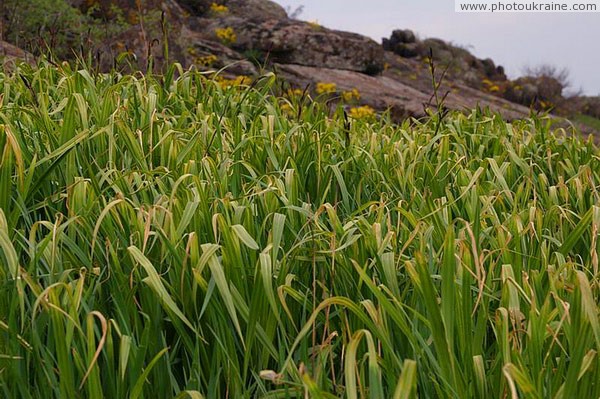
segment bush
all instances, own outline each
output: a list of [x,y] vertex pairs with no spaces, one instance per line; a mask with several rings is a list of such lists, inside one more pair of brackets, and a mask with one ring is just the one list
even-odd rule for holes
[[89,1],[81,5],[81,9],[77,7],[77,2],[71,2],[64,0],[33,0],[29,1],[13,0],[5,0],[0,7],[3,16],[1,37],[10,42],[37,55],[49,54],[58,59],[69,59],[85,50],[90,51],[90,44],[97,46],[112,39],[124,31],[130,26],[127,22],[123,9],[115,5],[105,9],[99,2]]
[[553,65],[547,64],[543,64],[534,67],[528,66],[524,68],[524,76],[528,77],[537,78],[549,78],[553,79],[560,84],[563,90],[571,86],[570,78],[570,74],[567,68],[560,69]]
[[78,47],[82,35],[87,29],[86,18],[78,10],[62,0],[34,0],[30,1],[10,0],[5,0],[1,10],[4,20],[3,26],[4,30],[2,37],[9,42],[38,54],[44,52],[49,48],[59,49],[60,55],[65,55],[65,49]]

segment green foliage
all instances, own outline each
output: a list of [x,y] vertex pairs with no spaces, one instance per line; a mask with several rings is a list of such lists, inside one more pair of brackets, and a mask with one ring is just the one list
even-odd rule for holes
[[4,0],[3,14],[7,19],[5,26],[5,38],[18,46],[36,51],[45,51],[49,48],[57,48],[76,47],[77,34],[82,33],[86,29],[83,17],[78,10],[72,7],[65,0],[36,0],[32,1]]
[[600,118],[592,117],[594,116],[580,114],[573,117],[573,120],[581,123],[596,130],[596,131],[600,131]]
[[101,47],[103,43],[108,43],[129,27],[122,9],[116,6],[110,8],[112,19],[108,22],[94,16],[97,10],[96,6],[90,7],[85,14],[65,0],[32,0],[28,1],[14,0],[4,0],[0,8],[5,19],[3,37],[8,41],[36,54],[50,55],[60,60],[74,58],[75,54],[86,56],[80,53],[90,51],[90,46]]
[[476,110],[468,114],[449,114],[437,129],[437,119],[391,124],[386,118],[346,121],[340,109],[331,115],[327,106],[305,98],[288,100],[274,96],[275,79],[268,75],[252,86],[223,87],[196,72],[173,66],[163,77],[91,73],[64,65],[57,67],[43,65],[0,76],[0,392],[3,397],[41,398],[276,397],[353,398],[522,397],[583,398],[600,397],[598,251],[600,160],[596,146],[551,127],[544,118],[506,123],[499,116]]

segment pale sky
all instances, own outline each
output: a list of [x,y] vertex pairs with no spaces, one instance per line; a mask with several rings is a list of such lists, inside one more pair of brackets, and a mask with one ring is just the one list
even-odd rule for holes
[[581,88],[587,95],[600,95],[600,12],[592,13],[455,13],[453,0],[274,0],[280,4],[294,9],[300,5],[305,7],[299,19],[315,21],[326,27],[360,33],[371,37],[379,43],[382,37],[388,37],[393,29],[412,29],[420,38],[437,37],[468,48],[472,53],[481,58],[492,58],[497,64],[504,66],[509,77],[513,78],[521,75],[524,67],[550,64],[568,68],[573,88]]

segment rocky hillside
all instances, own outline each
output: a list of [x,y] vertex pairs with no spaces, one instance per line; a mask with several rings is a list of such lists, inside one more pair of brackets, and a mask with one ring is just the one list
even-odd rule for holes
[[[150,0],[143,2],[132,0],[59,0],[68,5],[54,19],[56,25],[68,14],[68,22],[55,27],[48,23],[44,24],[54,43],[49,43],[42,34],[27,27],[41,25],[31,21],[33,11],[15,0],[4,0],[16,4],[11,14],[7,6],[3,10],[3,37],[35,53],[54,45],[60,47],[56,53],[67,57],[78,52],[89,57],[100,68],[160,68],[164,63],[176,60],[186,68],[193,66],[208,71],[222,70],[220,74],[225,82],[239,82],[268,70],[274,71],[288,82],[291,89],[308,90],[313,95],[322,95],[333,101],[345,101],[349,107],[367,106],[377,110],[389,110],[396,119],[423,116],[428,108],[437,107],[443,98],[443,106],[452,109],[488,107],[509,119],[525,117],[533,110],[550,111],[558,115],[580,118],[591,126],[600,116],[600,101],[593,97],[580,97],[567,101],[562,94],[563,84],[552,76],[532,76],[510,81],[502,68],[489,59],[479,59],[466,50],[437,39],[419,40],[411,30],[396,30],[380,44],[362,35],[329,29],[313,23],[291,19],[280,5],[268,0]],[[4,42],[0,46],[0,55],[24,57],[22,50]],[[433,89],[432,68],[434,73],[437,89]],[[49,0],[34,0],[43,4]],[[25,9],[18,15],[19,6]]]

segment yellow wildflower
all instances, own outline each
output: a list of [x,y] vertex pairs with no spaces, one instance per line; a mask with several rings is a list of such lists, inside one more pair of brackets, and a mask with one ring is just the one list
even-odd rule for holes
[[210,7],[211,12],[215,13],[216,14],[223,14],[228,12],[229,10],[227,6],[218,4],[213,2]]
[[304,93],[305,92],[301,89],[297,88],[293,89],[288,89],[287,93],[288,97],[299,97],[303,95]]
[[367,105],[366,105],[358,107],[354,107],[349,110],[349,116],[354,119],[369,119],[374,117],[375,115],[375,110],[371,107]]
[[194,58],[194,62],[195,64],[203,66],[208,67],[212,66],[218,59],[218,57],[213,54]]
[[237,36],[234,31],[232,27],[228,27],[224,28],[219,28],[215,29],[215,33],[218,39],[225,44],[231,44],[236,42],[237,40]]
[[232,79],[228,79],[221,76],[216,76],[215,80],[219,85],[219,86],[223,88],[234,87],[244,85],[248,85],[252,83],[252,78],[249,77],[244,75],[240,75]]
[[334,83],[317,82],[316,90],[317,94],[332,94],[336,92],[337,90],[337,85]]
[[352,90],[342,92],[342,99],[346,102],[350,102],[354,100],[358,100],[360,99],[360,95],[359,91],[355,88],[351,89]]
[[283,113],[288,116],[291,117],[295,115],[295,112],[292,106],[286,101],[280,104],[280,108]]

